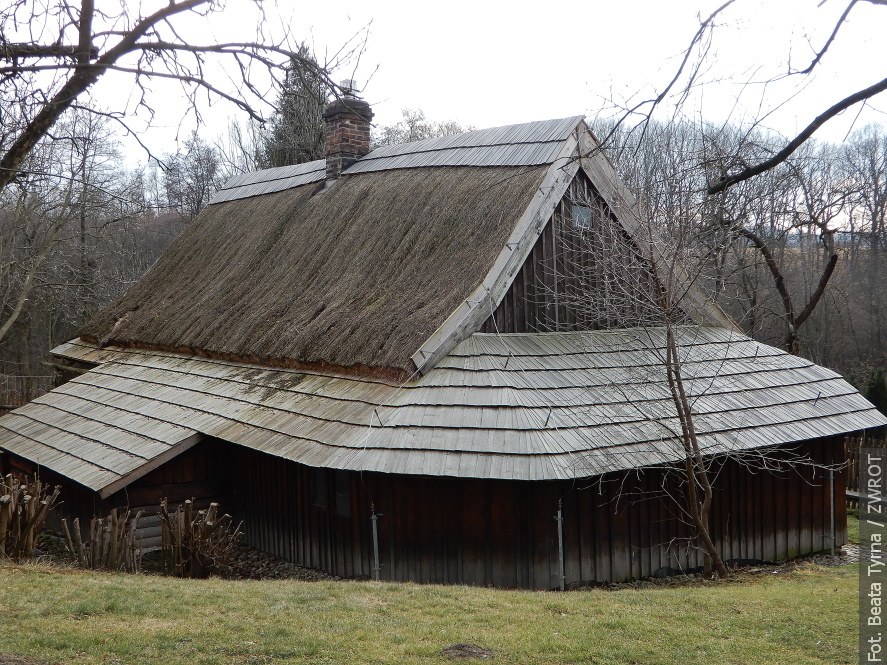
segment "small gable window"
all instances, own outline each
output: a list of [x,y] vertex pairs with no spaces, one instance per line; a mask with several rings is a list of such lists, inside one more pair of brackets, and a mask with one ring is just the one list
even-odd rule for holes
[[571,223],[574,229],[587,230],[591,228],[591,209],[586,206],[575,204],[573,204],[571,211]]

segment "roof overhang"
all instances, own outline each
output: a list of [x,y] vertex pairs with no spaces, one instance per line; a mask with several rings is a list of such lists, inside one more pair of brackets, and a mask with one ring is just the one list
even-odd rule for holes
[[[402,387],[364,378],[267,368],[167,353],[95,348],[77,341],[54,350],[64,357],[95,360],[101,354],[106,363],[0,419],[0,446],[86,485],[107,496],[180,453],[204,436],[216,437],[255,450],[311,466],[402,474],[531,480],[574,478],[674,462],[683,456],[675,433],[679,427],[663,368],[664,331],[655,328],[596,332],[528,334],[471,334],[429,373]],[[836,435],[887,424],[887,419],[836,373],[722,328],[686,327],[678,329],[682,367],[703,452],[717,455]]]

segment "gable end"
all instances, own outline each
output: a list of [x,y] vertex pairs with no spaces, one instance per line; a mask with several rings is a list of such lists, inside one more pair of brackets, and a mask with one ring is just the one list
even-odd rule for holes
[[427,373],[459,343],[476,330],[501,301],[562,197],[579,168],[579,162],[575,157],[578,146],[579,134],[587,130],[583,121],[575,133],[567,139],[558,157],[549,168],[542,182],[483,281],[421,346],[411,357],[420,373]]

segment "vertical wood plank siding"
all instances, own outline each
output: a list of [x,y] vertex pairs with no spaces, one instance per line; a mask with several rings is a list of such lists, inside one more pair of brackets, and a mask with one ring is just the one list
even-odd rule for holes
[[[372,577],[371,505],[377,509],[382,580],[545,589],[557,587],[558,555],[556,514],[559,499],[563,502],[566,584],[575,585],[650,576],[663,567],[685,569],[702,565],[678,506],[662,493],[681,493],[680,475],[656,469],[579,480],[535,482],[348,473],[350,516],[312,503],[311,486],[313,473],[333,474],[235,447],[232,467],[250,470],[239,476],[246,484],[236,489],[238,518],[243,519],[248,541],[302,565],[318,568],[346,577]],[[776,472],[752,471],[733,459],[719,464],[711,531],[727,559],[760,559],[772,561],[829,548],[829,492],[827,471],[806,466]],[[821,464],[840,463],[844,456],[840,437],[797,443],[792,454],[805,454]],[[839,544],[847,538],[843,471],[836,472],[835,502]],[[326,487],[333,488],[331,475]]]
[[[382,515],[378,521],[382,580],[545,589],[558,586],[558,548],[556,516],[559,499],[563,505],[566,582],[568,586],[649,576],[664,567],[684,569],[702,565],[678,506],[662,493],[681,493],[680,476],[660,468],[576,480],[539,482],[410,476],[315,469],[217,440],[210,439],[103,502],[92,492],[41,468],[40,475],[47,482],[64,484],[62,513],[87,519],[119,505],[148,505],[167,495],[174,502],[193,496],[222,501],[222,507],[244,523],[246,541],[296,563],[347,577],[373,577],[371,505]],[[775,472],[753,471],[732,459],[718,465],[711,533],[727,559],[778,560],[829,548],[829,487],[827,470],[805,466]],[[784,447],[776,455],[807,455],[819,464],[842,464],[844,456],[843,438],[833,436]],[[838,544],[846,541],[845,477],[842,469],[835,474],[835,503]],[[21,458],[4,454],[6,470],[32,474],[38,470]],[[335,503],[336,473],[347,486],[347,510]],[[325,508],[312,489],[319,478],[327,493]]]
[[[625,295],[639,289],[650,289],[648,269],[635,244],[621,228],[602,198],[581,170],[559,203],[501,302],[477,331],[487,333],[521,333],[608,329],[637,325],[637,302],[629,302]],[[588,228],[575,228],[573,220],[573,204],[587,208],[589,212]],[[612,279],[629,280],[628,285],[613,288]],[[605,253],[595,249],[602,243],[611,248]]]

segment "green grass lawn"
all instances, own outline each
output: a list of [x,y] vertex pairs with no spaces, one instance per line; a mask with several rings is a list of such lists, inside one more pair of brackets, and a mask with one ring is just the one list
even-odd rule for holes
[[0,565],[0,652],[57,663],[134,664],[446,663],[441,649],[455,643],[474,643],[493,650],[495,663],[700,664],[765,664],[856,663],[857,567],[820,568],[809,564],[788,572],[748,574],[727,582],[616,591],[535,592],[364,582],[335,582],[179,580],[155,576],[108,574],[34,566]]
[[855,544],[859,544],[860,535],[859,532],[859,520],[858,518],[859,512],[858,508],[854,509],[848,509],[847,514],[847,519],[848,543]]

